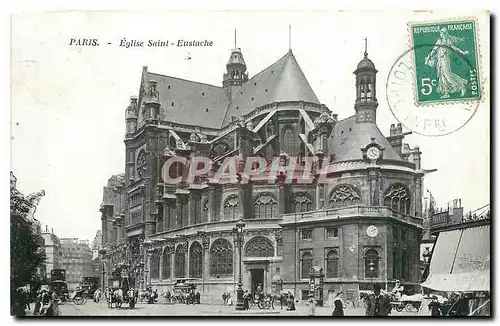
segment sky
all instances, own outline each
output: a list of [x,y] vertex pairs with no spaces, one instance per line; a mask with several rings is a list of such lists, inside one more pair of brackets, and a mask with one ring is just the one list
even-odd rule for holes
[[[18,189],[26,194],[43,189],[47,192],[38,207],[35,217],[61,237],[76,237],[92,241],[100,225],[99,207],[102,200],[102,189],[111,175],[123,172],[125,167],[123,138],[125,131],[124,113],[131,96],[138,95],[142,66],[153,72],[221,86],[226,63],[234,44],[234,29],[237,29],[237,46],[241,48],[251,77],[281,58],[289,49],[289,23],[292,27],[291,48],[318,99],[342,119],[354,114],[355,89],[353,72],[364,53],[364,38],[368,37],[368,52],[378,71],[377,78],[377,125],[388,136],[390,124],[397,123],[388,106],[385,94],[385,83],[391,67],[409,45],[408,22],[470,16],[470,12],[418,13],[408,11],[364,12],[307,11],[299,12],[161,12],[95,12],[27,13],[12,17],[11,56],[11,169],[18,178]],[[425,176],[424,187],[430,190],[439,205],[446,206],[447,201],[460,197],[466,212],[490,203],[490,185],[489,20],[486,14],[476,12],[478,16],[482,74],[487,94],[472,119],[460,130],[442,137],[432,137],[413,134],[404,139],[412,147],[419,146],[422,153],[422,168],[439,170]],[[130,40],[206,40],[215,42],[213,47],[188,48],[176,47],[154,48],[125,48],[117,46],[123,38]],[[69,46],[70,38],[96,38],[101,46],[95,47]],[[190,52],[192,60],[185,60]]]

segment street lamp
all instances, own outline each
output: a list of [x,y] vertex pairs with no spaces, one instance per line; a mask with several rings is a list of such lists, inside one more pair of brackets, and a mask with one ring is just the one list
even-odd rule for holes
[[105,276],[106,272],[105,267],[105,259],[106,249],[102,248],[99,252],[101,256],[102,264],[102,272],[101,270],[102,278],[102,291],[104,291],[105,287]]
[[235,238],[236,246],[238,247],[239,257],[239,267],[238,269],[239,273],[238,277],[237,300],[235,310],[244,310],[243,294],[242,283],[242,270],[241,266],[242,262],[242,255],[243,233],[243,228],[245,227],[245,223],[240,219],[237,223],[235,228],[233,228],[233,233]]

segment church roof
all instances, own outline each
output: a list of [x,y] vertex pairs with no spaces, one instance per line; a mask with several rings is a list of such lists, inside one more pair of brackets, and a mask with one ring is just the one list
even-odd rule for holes
[[356,123],[356,116],[351,116],[351,117],[338,121],[334,128],[332,135],[329,139],[330,154],[331,153],[335,154],[335,161],[340,161],[357,160],[362,159],[362,155],[361,148],[363,148],[371,142],[371,138],[375,138],[374,141],[384,148],[383,159],[402,160],[382,133],[375,123]]
[[219,128],[229,101],[223,88],[216,86],[182,79],[148,72],[149,76],[148,80],[152,79],[157,81],[157,89],[159,93],[159,100],[161,105],[160,114],[161,120],[183,124],[192,125],[197,125],[210,128]]
[[[232,116],[238,117],[266,104],[283,101],[302,101],[320,104],[292,52],[290,51],[284,56],[242,85],[233,96],[233,100],[230,102],[223,87],[221,87],[145,71],[143,77],[143,81],[156,80],[159,99],[161,105],[160,114],[160,120],[190,125],[196,125],[218,129],[223,127],[232,121]],[[243,58],[238,56],[238,63],[244,64]]]
[[314,93],[291,50],[277,61],[253,77],[240,88],[228,107],[223,121],[221,127],[226,125],[231,122],[231,116],[239,116],[250,112],[256,108],[269,103],[284,101],[302,101],[320,104],[318,99]]

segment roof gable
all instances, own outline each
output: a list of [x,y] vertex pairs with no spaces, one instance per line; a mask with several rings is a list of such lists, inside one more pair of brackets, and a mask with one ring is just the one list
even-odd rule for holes
[[262,71],[253,77],[240,88],[229,105],[225,114],[221,127],[226,125],[231,122],[233,116],[240,116],[248,113],[256,108],[270,103],[284,101],[302,101],[320,104],[318,99],[314,93],[305,76],[291,51],[289,52],[273,64]]

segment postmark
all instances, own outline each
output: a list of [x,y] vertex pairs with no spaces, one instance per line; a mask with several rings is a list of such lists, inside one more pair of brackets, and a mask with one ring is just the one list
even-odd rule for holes
[[479,48],[477,43],[476,26],[475,21],[470,19],[424,23],[409,23],[410,43],[410,48],[400,55],[391,68],[386,82],[386,95],[388,104],[395,118],[406,128],[418,134],[430,136],[442,136],[455,132],[464,126],[474,115],[479,105],[482,94],[482,84],[480,78]]

